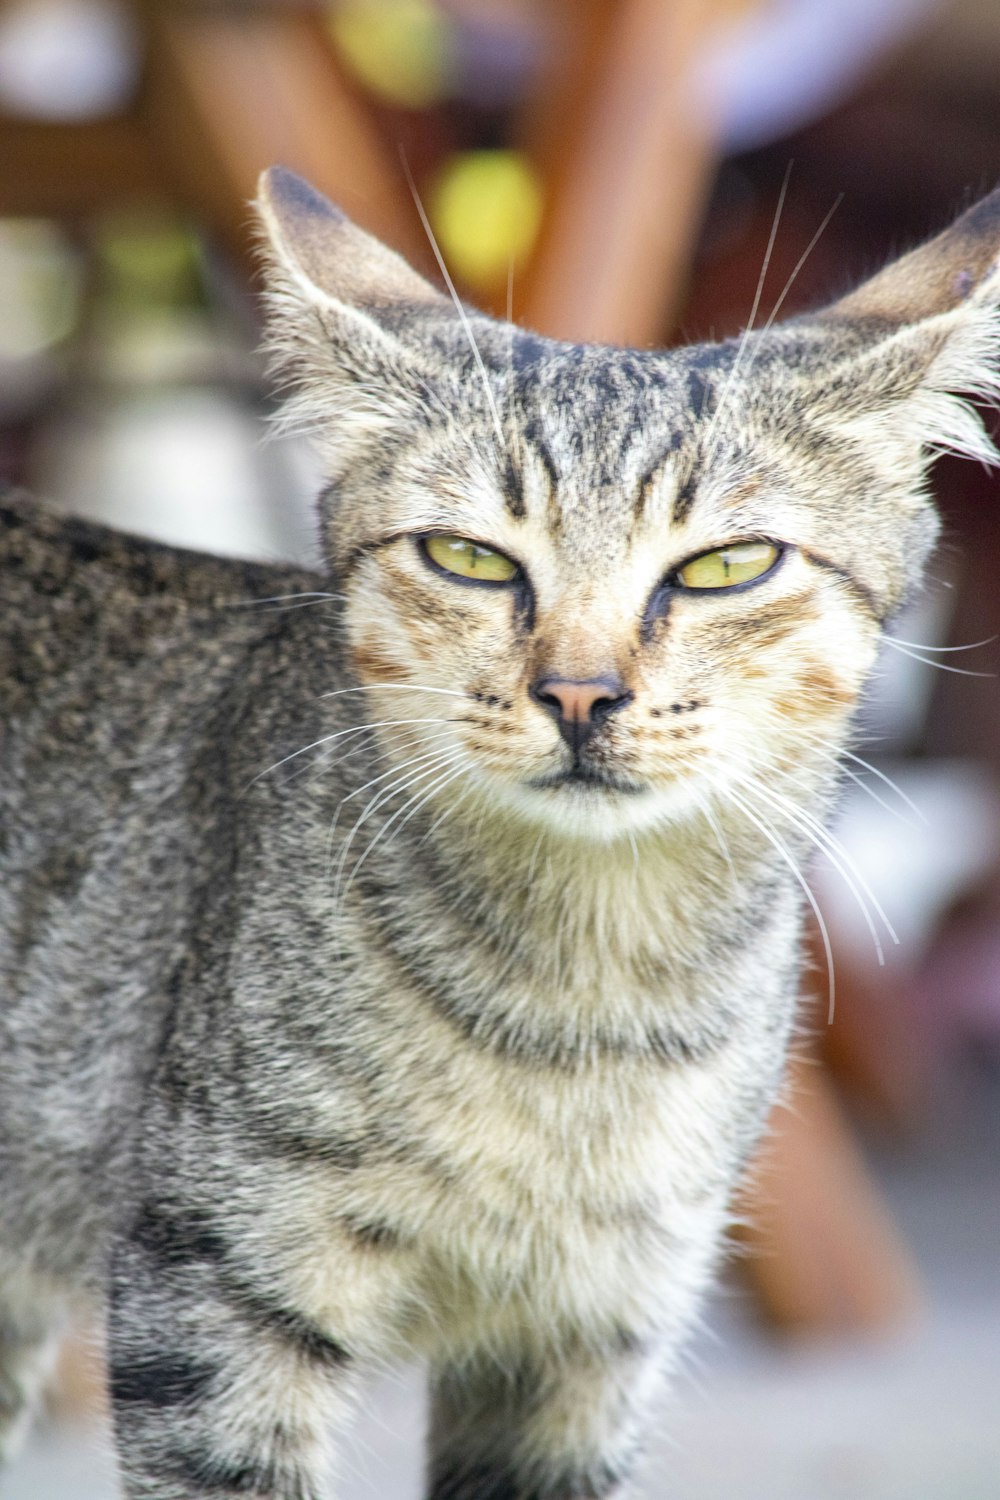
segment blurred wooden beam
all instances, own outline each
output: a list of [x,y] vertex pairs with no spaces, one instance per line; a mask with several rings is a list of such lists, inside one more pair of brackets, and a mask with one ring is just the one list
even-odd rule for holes
[[732,8],[731,0],[583,0],[563,25],[570,54],[542,89],[542,104],[529,128],[540,140],[541,166],[549,185],[549,202],[539,243],[519,299],[519,321],[557,338],[638,345],[660,342],[679,304],[703,206],[715,171],[717,136],[713,105],[697,84],[697,65]]
[[0,115],[0,215],[75,218],[127,201],[162,194],[167,188],[155,157],[143,133],[131,118],[118,118],[79,124],[51,123]]
[[751,1176],[748,1223],[740,1235],[751,1251],[745,1265],[766,1315],[776,1324],[792,1331],[831,1335],[878,1330],[907,1321],[921,1302],[919,1278],[910,1256],[869,1174],[827,1077],[818,1065],[798,1060],[791,1068],[790,1106],[778,1109]]
[[379,136],[371,113],[340,75],[320,15],[294,6],[246,8],[152,5],[141,7],[148,40],[148,73],[143,104],[148,133],[178,196],[207,219],[236,254],[247,255],[248,201],[254,196],[260,171],[278,161],[300,172],[362,225],[422,266],[429,265],[429,253],[399,162]]

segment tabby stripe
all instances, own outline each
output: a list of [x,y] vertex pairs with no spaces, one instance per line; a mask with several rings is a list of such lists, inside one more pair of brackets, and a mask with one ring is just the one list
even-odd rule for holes
[[221,1290],[233,1308],[259,1327],[266,1329],[314,1363],[329,1368],[341,1367],[351,1359],[348,1351],[306,1317],[246,1283],[229,1263],[229,1249],[222,1237],[206,1227],[197,1216],[170,1215],[154,1204],[146,1203],[133,1229],[133,1239],[162,1267],[183,1267],[208,1262],[216,1268]]
[[276,1300],[233,1278],[227,1276],[223,1278],[224,1289],[235,1307],[260,1328],[274,1335],[296,1352],[304,1356],[313,1363],[329,1369],[338,1369],[350,1362],[350,1353],[340,1342],[328,1336],[306,1316],[285,1306]]
[[436,1467],[427,1500],[606,1500],[627,1478],[626,1472],[603,1462],[585,1470],[576,1469],[550,1473],[539,1479],[527,1480],[512,1467],[491,1462],[471,1463],[457,1459],[453,1465]]
[[157,1463],[157,1472],[183,1484],[193,1497],[218,1495],[230,1500],[232,1496],[266,1497],[270,1500],[320,1500],[320,1493],[300,1474],[274,1460],[248,1458],[242,1463],[201,1449],[192,1450],[175,1448],[165,1452]]
[[643,517],[649,497],[662,479],[664,469],[676,459],[679,439],[675,434],[666,448],[649,466],[639,481],[636,498],[633,504],[633,524],[638,523]]
[[202,1214],[183,1211],[173,1213],[162,1205],[147,1201],[142,1205],[132,1228],[131,1238],[162,1267],[177,1267],[206,1262],[217,1263],[227,1258],[228,1248],[222,1236],[210,1227]]
[[832,573],[846,583],[855,595],[879,624],[884,623],[887,611],[872,591],[847,569],[806,547],[801,547],[800,550],[805,558],[818,567]]
[[109,1382],[110,1395],[115,1403],[161,1407],[198,1404],[219,1372],[215,1367],[181,1356],[153,1354],[122,1365],[116,1363],[112,1366]]

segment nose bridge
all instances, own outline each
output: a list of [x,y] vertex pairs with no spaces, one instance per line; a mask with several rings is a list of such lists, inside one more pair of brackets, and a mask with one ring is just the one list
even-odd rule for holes
[[629,655],[628,621],[620,616],[611,598],[603,596],[599,587],[569,591],[552,603],[538,621],[533,667],[534,678],[555,678],[581,685],[593,680],[624,677]]

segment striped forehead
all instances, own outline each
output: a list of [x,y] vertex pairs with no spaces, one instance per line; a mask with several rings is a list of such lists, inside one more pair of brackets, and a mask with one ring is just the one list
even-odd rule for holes
[[553,346],[523,333],[515,338],[510,369],[512,388],[507,392],[511,434],[505,460],[504,501],[510,516],[544,526],[551,533],[603,544],[608,553],[627,546],[639,530],[668,527],[674,513],[689,506],[697,433],[712,403],[713,361],[693,359],[703,351],[651,355],[603,348]]

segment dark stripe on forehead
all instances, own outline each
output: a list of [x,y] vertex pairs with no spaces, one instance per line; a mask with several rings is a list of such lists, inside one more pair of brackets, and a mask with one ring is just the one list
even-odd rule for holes
[[688,474],[680,483],[675,497],[671,515],[671,524],[676,526],[682,523],[689,515],[694,503],[697,492],[697,470],[693,469]]
[[502,480],[502,488],[505,505],[509,513],[516,519],[523,519],[526,513],[522,476],[512,455],[508,452],[505,456]]
[[677,453],[681,440],[681,432],[675,431],[671,436],[666,448],[647,469],[639,481],[636,499],[633,505],[633,518],[635,522],[640,521],[644,514],[648,500],[663,477],[663,471]]
[[544,473],[548,491],[546,498],[547,521],[553,530],[558,530],[561,523],[561,515],[556,504],[559,485],[559,476],[551,451],[538,423],[533,421],[526,428],[524,434],[524,447],[528,454],[537,461]]

